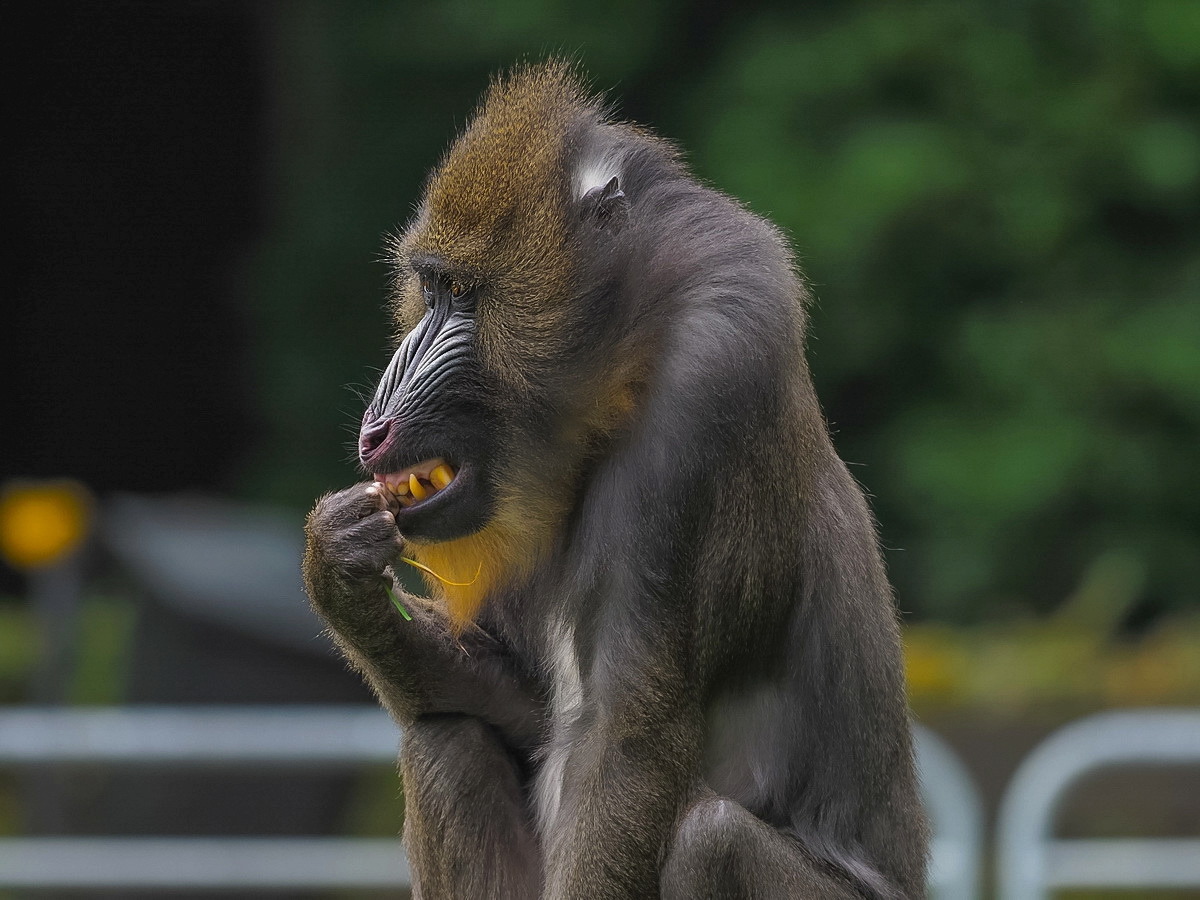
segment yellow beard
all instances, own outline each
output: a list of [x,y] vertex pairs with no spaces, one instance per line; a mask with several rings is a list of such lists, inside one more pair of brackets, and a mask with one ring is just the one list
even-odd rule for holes
[[530,523],[538,521],[536,516],[522,516],[521,522],[509,522],[500,514],[485,528],[472,535],[440,543],[408,543],[404,552],[436,574],[423,573],[431,598],[444,602],[454,630],[460,631],[475,618],[486,599],[497,590],[516,583],[529,574],[544,548],[548,530]]

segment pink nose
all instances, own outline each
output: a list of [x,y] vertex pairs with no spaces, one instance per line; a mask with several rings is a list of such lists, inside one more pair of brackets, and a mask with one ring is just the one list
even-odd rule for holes
[[380,419],[370,423],[364,422],[360,432],[359,442],[360,458],[364,463],[374,454],[387,438],[392,424],[389,419]]

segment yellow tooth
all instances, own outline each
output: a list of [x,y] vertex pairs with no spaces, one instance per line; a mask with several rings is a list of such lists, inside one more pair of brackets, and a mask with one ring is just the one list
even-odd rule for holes
[[418,501],[426,498],[427,492],[425,488],[420,482],[415,474],[410,473],[409,480],[409,489],[413,497]]
[[446,464],[441,464],[435,468],[430,472],[429,479],[434,486],[439,490],[444,489],[454,479],[454,471]]
[[409,487],[407,483],[398,483],[390,485],[394,493],[400,496],[406,496],[409,491]]

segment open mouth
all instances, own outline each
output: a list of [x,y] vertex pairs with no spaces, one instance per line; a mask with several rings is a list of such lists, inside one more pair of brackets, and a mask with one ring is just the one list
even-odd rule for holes
[[454,468],[442,458],[437,457],[424,460],[412,466],[389,473],[377,473],[373,476],[376,483],[386,489],[402,507],[406,508],[421,504],[431,499],[453,483],[457,474]]

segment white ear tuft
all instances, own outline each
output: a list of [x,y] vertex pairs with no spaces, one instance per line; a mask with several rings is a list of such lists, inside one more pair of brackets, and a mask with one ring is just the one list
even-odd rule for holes
[[605,187],[615,177],[620,178],[622,159],[620,154],[614,150],[610,150],[582,160],[576,172],[575,185],[577,198],[582,198],[592,190]]

